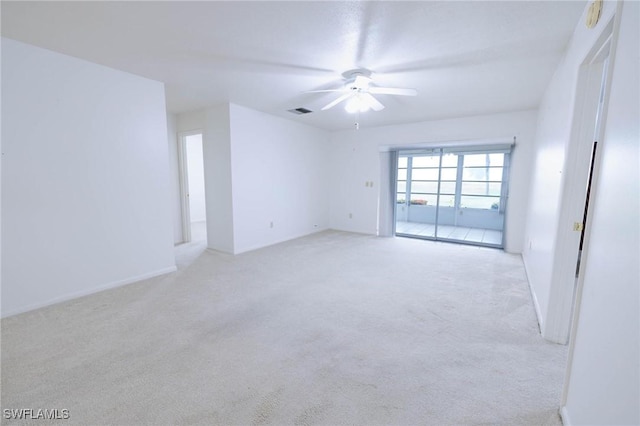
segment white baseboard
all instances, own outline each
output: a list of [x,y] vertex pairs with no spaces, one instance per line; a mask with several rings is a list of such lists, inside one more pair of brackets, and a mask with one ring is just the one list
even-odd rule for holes
[[559,412],[562,422],[564,426],[569,426],[572,424],[570,420],[570,419],[566,406],[563,406],[560,410]]
[[528,270],[526,261],[524,255],[521,255],[530,292],[532,299],[535,311],[540,333],[543,334],[544,326],[544,319],[542,316],[537,296],[535,292],[531,283],[530,275]]
[[139,275],[101,285],[87,289],[62,295],[49,300],[28,305],[2,312],[1,318],[4,318],[63,302],[118,287],[158,276],[174,272],[177,270],[176,265],[169,267]]
[[285,242],[296,239],[322,232],[330,229],[328,228],[318,228],[300,233],[292,234],[266,242],[246,247],[244,247],[234,251],[233,254],[236,255],[267,247]]

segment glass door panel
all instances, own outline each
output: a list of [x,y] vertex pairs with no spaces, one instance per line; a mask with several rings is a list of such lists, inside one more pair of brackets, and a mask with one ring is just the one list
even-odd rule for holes
[[436,237],[439,239],[447,239],[455,235],[456,227],[457,195],[459,162],[459,155],[452,153],[443,153],[440,175],[440,198],[438,210],[438,220]]
[[464,155],[462,162],[461,186],[458,223],[461,229],[468,230],[464,238],[465,242],[494,246],[502,246],[502,242],[504,219],[504,211],[501,207],[504,171],[504,153],[476,153]]
[[401,233],[405,230],[402,224],[407,222],[407,210],[406,205],[408,201],[407,185],[408,169],[410,158],[406,156],[398,156],[397,172],[396,195],[396,207],[395,212],[396,218],[396,233]]
[[[436,216],[438,201],[438,194],[440,151],[404,156],[400,155],[398,162],[398,172],[406,164],[406,179],[402,181],[398,178],[398,191],[396,213],[396,234],[426,238],[435,238],[435,230]],[[401,196],[400,190],[404,190]]]
[[398,167],[396,221],[396,231],[397,235],[459,242],[497,247],[502,247],[509,154],[502,152],[443,152],[439,149],[426,153],[399,154]]

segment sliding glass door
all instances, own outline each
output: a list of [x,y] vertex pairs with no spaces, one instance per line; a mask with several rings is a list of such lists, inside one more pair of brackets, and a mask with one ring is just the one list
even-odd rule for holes
[[396,195],[396,235],[458,242],[495,247],[503,247],[503,231],[506,206],[509,154],[508,150],[433,149],[417,151],[402,151],[398,152]]
[[435,237],[435,229],[438,199],[438,192],[440,153],[415,156],[406,156],[402,155],[398,156],[397,211],[396,233],[401,234],[425,237]]

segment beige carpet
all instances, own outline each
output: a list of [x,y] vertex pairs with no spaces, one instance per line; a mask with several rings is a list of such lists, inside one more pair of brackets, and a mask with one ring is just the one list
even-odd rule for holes
[[[517,425],[561,424],[557,416],[567,348],[546,342],[539,335],[521,258],[498,250],[398,238],[381,238],[329,231],[237,256],[204,250],[200,242],[177,247],[179,272],[2,320],[2,408],[67,409],[71,418],[58,423],[84,425],[184,424],[257,425],[261,424],[392,425],[494,424]],[[40,419],[31,424],[48,424]],[[5,424],[21,423],[4,419]]]

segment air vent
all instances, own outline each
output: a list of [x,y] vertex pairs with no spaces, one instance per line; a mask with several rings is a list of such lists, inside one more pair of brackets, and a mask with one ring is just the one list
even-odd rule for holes
[[313,112],[311,110],[301,107],[297,108],[288,110],[290,112],[297,115],[307,114]]

